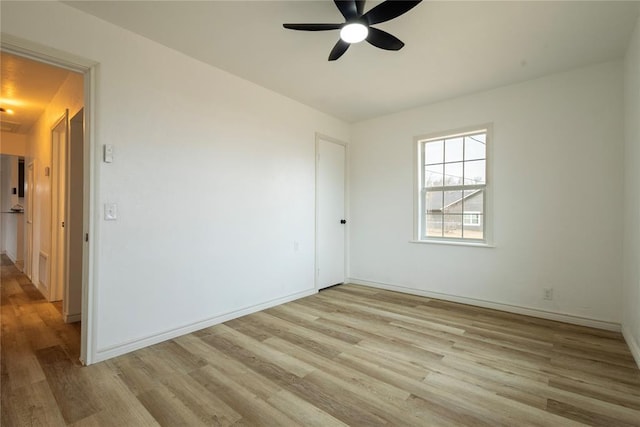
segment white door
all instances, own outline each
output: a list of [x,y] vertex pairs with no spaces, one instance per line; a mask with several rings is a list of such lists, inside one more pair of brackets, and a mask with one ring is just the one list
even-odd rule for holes
[[34,200],[34,189],[35,185],[34,180],[34,164],[32,162],[28,164],[27,171],[27,192],[26,217],[26,240],[27,252],[26,257],[25,272],[28,278],[33,281],[33,222]]
[[316,288],[321,289],[344,282],[345,276],[345,231],[346,227],[345,206],[345,169],[346,149],[345,145],[317,137],[317,188],[316,261]]
[[67,174],[68,156],[69,126],[68,109],[65,114],[52,129],[52,168],[51,173],[52,177],[51,192],[52,199],[51,212],[51,238],[50,277],[51,283],[49,301],[62,301],[66,287],[67,273],[66,269],[67,263],[67,230],[65,226],[67,221],[67,205],[68,201],[67,194],[68,179]]

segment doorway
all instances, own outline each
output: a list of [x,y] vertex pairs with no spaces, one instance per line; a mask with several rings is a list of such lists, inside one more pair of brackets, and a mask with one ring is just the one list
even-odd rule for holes
[[[80,352],[79,359],[84,365],[93,363],[95,348],[93,341],[95,326],[91,311],[93,297],[92,280],[93,258],[89,238],[93,231],[92,217],[93,209],[90,197],[95,184],[92,160],[95,154],[91,148],[92,130],[90,125],[94,102],[93,93],[95,85],[95,63],[66,53],[9,36],[3,36],[1,47],[2,54],[12,55],[22,61],[30,61],[41,68],[45,65],[72,74],[74,78],[62,79],[64,88],[74,88],[70,91],[54,92],[56,96],[47,106],[41,116],[42,120],[28,138],[31,145],[27,157],[26,180],[27,196],[25,253],[28,264],[25,269],[32,281],[50,301],[63,301],[57,305],[65,322],[81,322],[79,346]],[[61,120],[54,122],[66,106],[72,110],[72,118],[67,112]]]
[[338,284],[344,283],[345,278],[345,255],[346,221],[345,208],[346,144],[319,134],[316,138],[316,286],[318,290]]

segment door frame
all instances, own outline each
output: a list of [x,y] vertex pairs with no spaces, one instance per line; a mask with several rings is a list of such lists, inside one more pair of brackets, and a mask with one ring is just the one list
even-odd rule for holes
[[97,350],[96,343],[97,319],[95,315],[96,299],[96,281],[98,265],[97,252],[97,228],[99,208],[97,204],[96,191],[98,187],[98,155],[93,147],[96,140],[95,130],[96,92],[96,80],[98,63],[69,53],[4,33],[0,42],[0,50],[9,53],[83,74],[84,84],[84,108],[85,114],[83,152],[83,231],[85,242],[83,246],[82,317],[80,352],[80,361],[86,365],[94,363]]
[[349,219],[349,176],[348,172],[349,158],[349,144],[345,142],[318,132],[315,132],[315,199],[314,234],[314,288],[316,292],[319,291],[318,276],[318,261],[319,257],[318,238],[319,199],[319,146],[321,140],[343,146],[345,150],[344,167],[344,216],[346,220],[344,238],[344,261],[345,283],[350,275],[348,270],[349,262],[349,232],[350,228]]

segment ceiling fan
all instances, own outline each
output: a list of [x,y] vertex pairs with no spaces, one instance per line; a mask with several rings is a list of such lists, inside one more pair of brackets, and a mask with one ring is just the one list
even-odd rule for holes
[[370,26],[391,20],[407,12],[423,0],[405,1],[387,0],[363,14],[365,0],[333,0],[337,7],[345,19],[345,23],[339,24],[322,23],[314,24],[283,24],[284,28],[293,30],[312,31],[340,30],[340,38],[330,53],[328,60],[334,61],[341,57],[352,43],[357,43],[365,40],[372,45],[385,50],[399,50],[404,46],[403,42],[391,34]]

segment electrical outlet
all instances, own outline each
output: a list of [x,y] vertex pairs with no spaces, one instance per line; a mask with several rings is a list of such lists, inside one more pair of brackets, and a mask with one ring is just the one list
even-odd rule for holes
[[546,300],[553,300],[553,288],[545,288],[544,290],[543,299]]
[[104,219],[108,221],[113,221],[117,220],[117,205],[114,203],[106,203],[104,206]]

